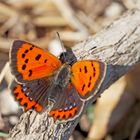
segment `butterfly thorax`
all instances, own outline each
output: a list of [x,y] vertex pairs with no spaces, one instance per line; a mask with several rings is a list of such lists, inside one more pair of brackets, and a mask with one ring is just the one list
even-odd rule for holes
[[[67,87],[70,82],[70,74],[71,74],[70,72],[71,66],[67,64],[63,64],[61,67],[54,76],[53,82],[52,85],[49,90],[49,94],[48,99],[51,104],[53,103],[53,108],[58,108],[61,104],[62,103],[63,103],[66,98],[67,94],[66,96],[66,93],[64,93],[65,89],[67,89]],[[60,104],[57,103],[59,102]]]
[[67,86],[70,80],[70,72],[71,66],[67,64],[63,64],[61,68],[59,69],[54,77],[54,83],[52,84],[57,85],[62,88],[63,88]]

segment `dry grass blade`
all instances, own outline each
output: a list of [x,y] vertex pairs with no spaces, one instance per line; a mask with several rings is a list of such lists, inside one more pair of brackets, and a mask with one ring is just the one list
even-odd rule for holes
[[33,20],[33,21],[35,25],[40,26],[46,26],[44,27],[49,26],[57,26],[61,27],[62,26],[66,26],[67,24],[66,20],[64,18],[57,16],[51,16],[53,17],[46,16],[42,17],[44,16],[36,18]]
[[84,39],[88,37],[84,34],[81,34],[81,32],[77,32],[67,31],[61,31],[59,32],[61,36],[61,39],[64,41],[72,41],[76,42],[84,40]]
[[86,35],[89,35],[87,28],[81,23],[80,22],[74,15],[74,13],[69,4],[67,0],[56,0],[58,1],[52,0],[53,2],[57,7],[63,16],[67,21],[70,26],[76,30],[77,30],[82,33]]
[[9,52],[9,50],[13,40],[11,39],[0,38],[0,50],[4,52]]
[[9,62],[7,62],[2,70],[0,74],[0,83],[1,83],[5,76],[9,68]]
[[8,17],[16,16],[17,14],[17,12],[11,7],[5,5],[1,3],[0,4],[0,14],[3,14]]

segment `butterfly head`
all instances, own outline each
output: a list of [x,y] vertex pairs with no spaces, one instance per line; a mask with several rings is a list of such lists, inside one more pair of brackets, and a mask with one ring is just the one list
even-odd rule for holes
[[67,48],[66,51],[66,52],[61,53],[59,60],[60,58],[60,60],[63,64],[66,63],[72,66],[77,60],[77,59],[74,54],[71,48]]

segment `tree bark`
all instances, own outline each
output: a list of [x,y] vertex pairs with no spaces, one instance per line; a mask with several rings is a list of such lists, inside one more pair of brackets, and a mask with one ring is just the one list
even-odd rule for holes
[[[125,13],[122,17],[115,21],[110,25],[105,28],[94,36],[87,39],[81,43],[75,45],[72,49],[74,53],[78,60],[87,59],[97,59],[107,63],[107,72],[104,80],[99,90],[96,95],[85,104],[82,114],[87,106],[88,105],[97,99],[97,97],[101,95],[102,92],[112,84],[119,78],[129,71],[136,64],[140,62],[140,10],[135,9]],[[69,122],[61,123],[54,122],[52,118],[48,116],[47,110],[41,114],[40,114],[35,111],[30,110],[23,114],[20,119],[18,123],[10,132],[9,139],[19,140],[56,140],[54,139],[61,140],[66,140],[69,138],[78,122],[81,116],[75,120]]]

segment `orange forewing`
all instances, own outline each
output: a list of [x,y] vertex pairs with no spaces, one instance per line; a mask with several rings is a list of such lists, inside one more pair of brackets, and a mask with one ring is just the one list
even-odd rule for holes
[[[59,59],[51,54],[47,51],[44,51],[44,50],[33,45],[24,41],[23,41],[18,40],[13,43],[11,54],[11,61],[13,62],[12,65],[16,65],[17,70],[18,73],[21,74],[22,78],[22,80],[26,80],[31,81],[29,80],[34,80],[48,76],[52,75],[61,65],[61,63]],[[17,75],[14,73],[13,73],[13,74]],[[17,76],[16,76],[17,78],[19,77]],[[21,80],[19,79],[18,79],[19,81]],[[15,60],[13,59],[16,59],[16,61]],[[14,63],[16,62],[16,64]],[[13,71],[15,71],[14,69]]]
[[101,62],[97,61],[90,60],[86,60],[84,61],[79,61],[75,63],[72,67],[71,72],[72,73],[71,80],[73,85],[74,85],[81,97],[88,99],[88,97],[91,96],[87,94],[94,89],[96,89],[102,82],[103,77],[104,79],[105,68],[105,64]]

